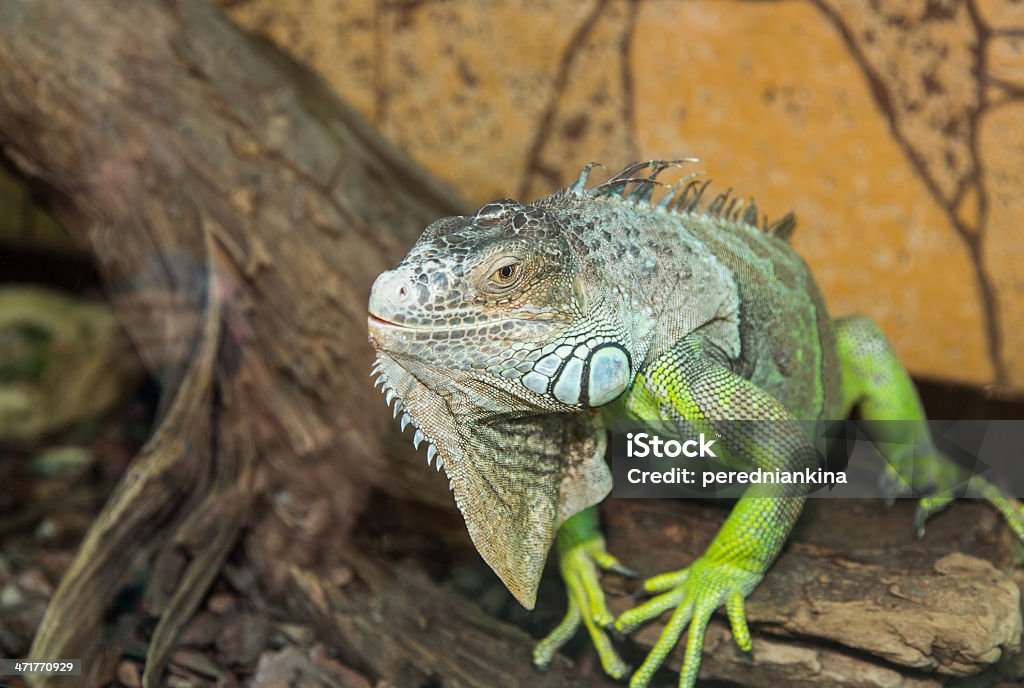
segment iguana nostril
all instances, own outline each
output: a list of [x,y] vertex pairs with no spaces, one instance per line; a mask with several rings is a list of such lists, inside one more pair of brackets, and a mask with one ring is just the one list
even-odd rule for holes
[[381,274],[374,283],[371,289],[369,304],[369,311],[379,317],[390,320],[396,315],[398,310],[406,305],[414,291],[407,278],[397,271],[388,271]]

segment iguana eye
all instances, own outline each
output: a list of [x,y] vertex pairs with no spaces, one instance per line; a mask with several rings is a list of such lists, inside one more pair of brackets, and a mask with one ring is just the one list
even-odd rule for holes
[[511,286],[517,282],[521,274],[522,264],[516,260],[511,260],[497,266],[489,276],[488,280],[492,286],[501,289],[505,289]]
[[499,268],[492,274],[492,279],[497,282],[503,284],[509,283],[514,279],[518,272],[518,264],[509,264]]
[[507,298],[523,281],[526,276],[527,270],[522,258],[514,255],[500,256],[486,264],[481,266],[477,283],[477,289],[483,298],[494,297]]

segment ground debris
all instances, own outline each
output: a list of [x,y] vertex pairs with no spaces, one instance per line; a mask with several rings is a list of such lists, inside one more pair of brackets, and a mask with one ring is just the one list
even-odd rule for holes
[[374,685],[364,676],[327,656],[323,645],[319,644],[308,650],[290,646],[276,652],[265,653],[261,656],[257,670],[250,684],[253,688],[271,688],[287,685],[316,686],[330,686],[340,688],[370,688]]

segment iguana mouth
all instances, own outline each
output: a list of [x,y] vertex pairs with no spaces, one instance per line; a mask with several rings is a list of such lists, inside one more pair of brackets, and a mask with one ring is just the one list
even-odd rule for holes
[[448,325],[426,326],[419,326],[404,324],[385,319],[375,314],[371,311],[368,315],[367,322],[372,334],[373,327],[383,330],[390,329],[398,329],[412,332],[435,333],[463,333],[478,330],[484,327],[497,327],[509,322],[530,324],[538,322],[551,322],[554,318],[549,314],[540,314],[531,318],[500,318],[482,321],[471,325],[454,326]]
[[371,312],[368,315],[368,325],[372,334],[373,328],[378,328],[383,330],[390,329],[399,329],[404,331],[433,333],[438,332],[446,332],[452,329],[447,326],[417,326],[395,322],[381,317]]
[[406,330],[406,326],[379,317],[370,312],[368,319],[368,323],[371,325],[402,328]]
[[371,313],[367,318],[367,325],[371,328],[397,328],[400,330],[414,330],[414,329],[393,320],[389,320],[377,315]]

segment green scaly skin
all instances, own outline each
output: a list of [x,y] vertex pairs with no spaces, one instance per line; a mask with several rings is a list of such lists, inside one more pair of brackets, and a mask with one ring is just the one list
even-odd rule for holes
[[589,165],[572,186],[526,206],[507,199],[486,204],[472,216],[447,218],[431,225],[399,266],[380,276],[371,293],[369,330],[378,357],[374,373],[403,428],[414,426],[414,444],[427,443],[427,462],[443,466],[476,548],[521,603],[531,609],[547,551],[554,542],[569,601],[565,618],[536,648],[533,662],[542,669],[581,627],[586,628],[607,674],[622,678],[630,671],[615,650],[608,630],[627,633],[669,611],[669,622],[629,685],[646,686],[685,630],[689,628],[679,686],[693,686],[697,679],[705,630],[713,613],[723,605],[740,649],[752,648],[743,605],[781,551],[805,501],[800,485],[753,484],[735,506],[706,552],[685,568],[648,579],[643,587],[653,597],[613,620],[600,585],[601,570],[631,573],[605,549],[595,506],[609,491],[611,478],[603,458],[608,424],[620,419],[652,423],[662,435],[688,436],[694,426],[718,433],[731,467],[794,470],[817,467],[818,459],[802,421],[845,418],[856,406],[863,419],[908,421],[868,427],[888,466],[881,480],[887,495],[924,494],[914,521],[919,534],[929,516],[950,504],[956,493],[989,501],[1024,540],[1024,520],[1019,505],[982,479],[965,475],[932,445],[916,390],[882,333],[867,317],[831,318],[807,267],[787,244],[792,217],[758,229],[753,206],[743,212],[728,192],[701,206],[703,188],[685,177],[654,205],[649,202],[659,173],[680,161],[634,163],[602,185],[586,187]]
[[[643,590],[656,596],[621,615],[612,626],[625,634],[671,610],[676,610],[643,665],[632,675],[631,688],[646,686],[689,623],[690,627],[679,686],[692,686],[696,683],[704,632],[712,613],[724,604],[736,644],[746,652],[752,648],[742,601],[751,593],[779,553],[803,506],[803,497],[786,497],[773,485],[766,485],[761,495],[749,493],[739,501],[706,553],[688,568],[653,577],[643,582]],[[870,427],[877,430],[903,433],[871,437],[887,460],[882,486],[893,498],[910,492],[931,495],[920,499],[914,525],[920,537],[928,517],[948,506],[954,498],[954,487],[967,485],[965,496],[986,500],[1002,515],[1020,540],[1024,540],[1024,519],[1019,504],[983,478],[964,475],[953,461],[919,438],[928,434],[924,411],[913,383],[878,327],[867,317],[855,316],[836,320],[836,341],[842,379],[844,416],[857,409],[865,420],[920,421]],[[626,414],[636,419],[657,417],[665,404],[687,420],[711,422],[722,409],[724,399],[746,405],[765,403],[758,410],[759,418],[785,419],[790,414],[756,389],[718,370],[719,393],[703,404],[685,380],[694,378],[691,367],[668,359],[653,368],[647,377],[639,375],[625,399]],[[599,589],[598,573],[559,553],[563,576],[572,596],[585,588],[592,620],[599,621],[607,616],[605,600],[592,592]],[[542,641],[548,661],[554,653],[553,644],[563,645],[577,632],[579,622],[570,628],[568,615],[557,630]],[[604,630],[587,626],[604,667],[622,664],[616,652],[604,641]],[[584,535],[579,524],[573,524],[576,540],[589,540],[596,547],[603,547],[595,513],[587,513]],[[772,452],[750,453],[749,465],[770,468]],[[772,445],[763,438],[726,438],[732,444],[746,440],[752,447]],[[734,407],[726,418],[741,417],[744,412]],[[927,450],[915,456],[910,448],[924,445]],[[784,462],[789,469],[801,468],[798,462]]]

